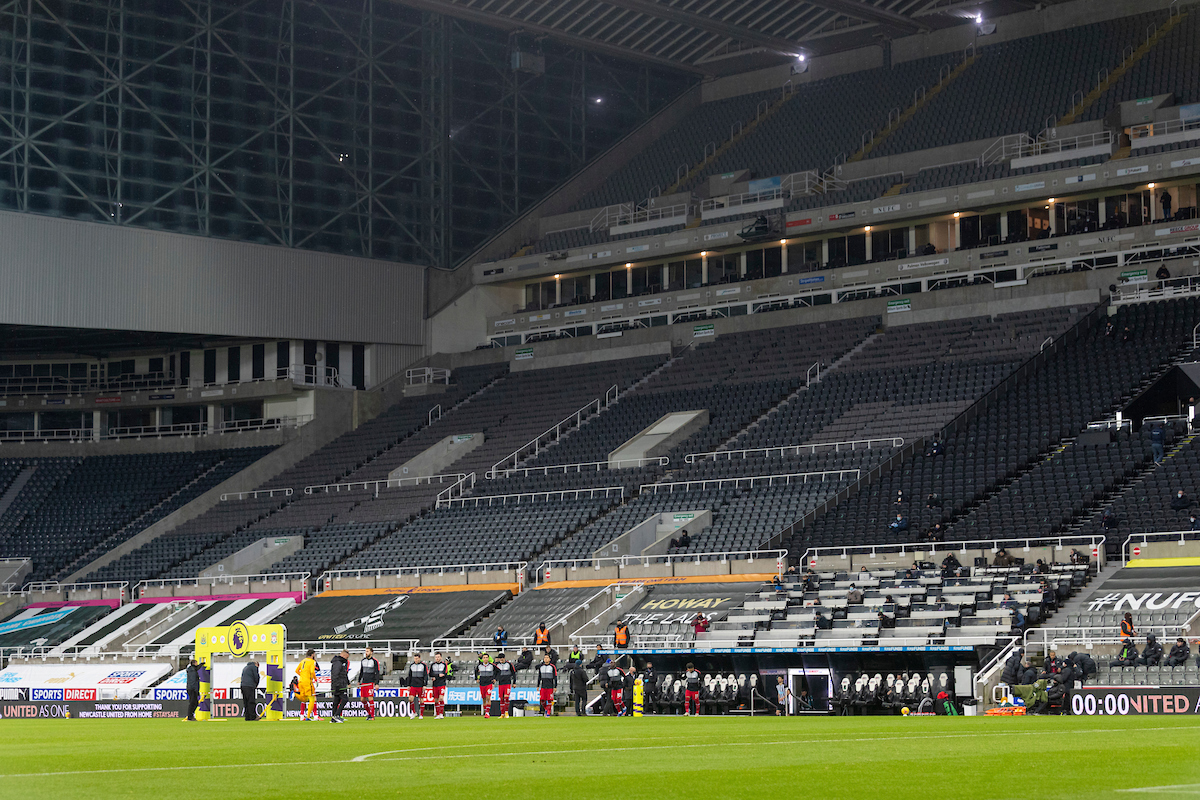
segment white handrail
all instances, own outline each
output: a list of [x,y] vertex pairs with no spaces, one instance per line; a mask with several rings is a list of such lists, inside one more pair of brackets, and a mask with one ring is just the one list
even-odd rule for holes
[[1176,540],[1181,547],[1191,537],[1193,541],[1200,537],[1200,531],[1181,531],[1148,532],[1131,534],[1122,543],[1121,555],[1123,563],[1128,563],[1131,559],[1131,547],[1135,545],[1135,540],[1139,540],[1137,544],[1145,545],[1151,540],[1164,541]]
[[800,560],[807,565],[817,558],[833,556],[897,554],[902,556],[910,552],[963,552],[989,549],[994,553],[1012,546],[1021,547],[1023,551],[1035,547],[1052,546],[1057,550],[1074,543],[1097,550],[1098,558],[1103,560],[1106,537],[1102,535],[1078,535],[1074,536],[1034,536],[1018,538],[1002,538],[940,542],[912,542],[891,544],[814,547],[807,549]]
[[435,507],[439,508],[443,507],[443,503],[447,503],[451,500],[462,495],[473,488],[476,482],[476,473],[472,472],[464,475],[457,481],[449,487],[438,494],[435,500]]
[[485,473],[485,477],[489,479],[494,478],[498,468],[512,460],[514,468],[518,464],[522,455],[532,448],[534,456],[541,451],[543,439],[547,439],[547,444],[557,441],[566,432],[580,426],[586,420],[595,415],[589,411],[595,405],[595,414],[608,407],[613,402],[608,399],[615,389],[620,390],[615,384],[607,390],[604,397],[590,401],[582,407],[496,463]]
[[832,449],[835,453],[845,449],[852,451],[860,449],[871,449],[884,444],[888,447],[900,447],[904,445],[904,439],[900,437],[887,437],[882,438],[807,444],[707,452],[690,454],[685,457],[685,463],[695,463],[696,459],[731,460],[736,455],[740,455],[744,460],[747,455],[760,453],[768,457],[777,451],[781,457],[787,453],[798,455],[803,451],[813,455],[819,450]]
[[652,490],[656,495],[660,489],[673,492],[676,487],[683,487],[682,491],[689,491],[694,487],[698,487],[702,490],[711,484],[721,488],[727,485],[736,487],[744,485],[751,486],[764,482],[768,485],[774,485],[778,482],[788,485],[794,481],[808,483],[810,479],[819,479],[823,482],[830,476],[836,476],[835,480],[841,480],[845,476],[850,476],[857,481],[861,474],[860,469],[847,469],[812,472],[804,472],[780,474],[665,482],[644,484],[640,485],[640,491]]
[[775,566],[770,572],[782,573],[788,553],[787,549],[761,549],[755,550],[723,551],[650,555],[630,554],[621,556],[601,557],[586,556],[570,559],[557,559],[547,560],[538,565],[538,574],[544,579],[548,570],[559,568],[574,570],[584,567],[599,569],[606,565],[622,567],[636,564],[647,566],[654,564],[698,563],[705,559],[711,561],[719,557],[718,563],[726,563],[732,560],[752,562],[757,559],[775,559]]
[[[430,649],[434,651],[452,651],[457,655],[464,651],[472,652],[493,651],[498,648],[493,643],[492,637],[472,637],[440,638],[431,640]],[[533,647],[535,643],[535,637],[531,635],[527,636],[517,636],[509,635],[506,645],[501,648]]]
[[666,466],[671,460],[667,457],[657,457],[630,459],[621,459],[605,461],[543,466],[539,467],[513,468],[507,469],[492,478],[505,478],[514,475],[519,475],[523,477],[533,474],[548,475],[552,472],[565,474],[571,472],[581,473],[585,470],[599,472],[614,467],[619,468],[623,465],[633,465],[639,467],[651,464],[659,466]]
[[129,588],[129,581],[110,581],[63,584],[56,581],[40,581],[27,583],[23,588],[23,593],[36,592],[51,592],[56,591],[67,592],[90,591],[103,591],[118,589],[123,592]]
[[424,367],[406,370],[406,383],[409,385],[422,385],[438,383],[450,384],[451,371],[449,369],[429,367]]
[[435,571],[440,575],[447,573],[488,572],[499,572],[506,574],[510,572],[521,573],[528,567],[528,561],[505,561],[503,562],[484,562],[453,564],[439,564],[403,567],[379,568],[342,569],[326,571],[321,577],[326,592],[331,589],[334,580],[357,579],[365,577],[396,577],[407,575],[431,574]]
[[466,473],[392,478],[383,480],[347,482],[320,485],[306,486],[303,491],[307,496],[319,491],[330,492],[353,491],[356,487],[360,487],[364,490],[373,489],[377,498],[380,488],[399,488],[406,485],[416,486],[421,485],[443,484],[452,480],[457,483],[467,477]]
[[143,597],[147,588],[165,588],[170,587],[230,585],[241,583],[248,585],[252,583],[268,583],[289,581],[302,581],[306,583],[311,576],[311,572],[293,572],[289,573],[241,575],[227,574],[189,578],[163,578],[142,580],[134,587],[135,597]]
[[292,496],[295,491],[291,488],[277,488],[275,489],[266,489],[232,493],[223,493],[220,497],[220,501],[237,500],[242,500],[247,498],[256,499],[260,496],[264,496],[269,498],[274,497],[277,493],[281,496]]
[[484,501],[489,507],[498,501],[502,505],[506,505],[512,499],[517,505],[524,499],[535,502],[538,498],[563,500],[570,499],[593,498],[599,495],[606,498],[614,492],[623,499],[625,490],[623,486],[609,486],[547,491],[516,493],[496,495],[456,497],[437,501],[437,508],[452,507],[456,505],[476,507]]

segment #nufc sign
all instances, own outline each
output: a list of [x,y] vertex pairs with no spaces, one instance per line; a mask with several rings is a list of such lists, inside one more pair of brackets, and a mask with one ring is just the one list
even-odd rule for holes
[[1142,593],[1120,592],[1110,592],[1090,600],[1087,605],[1088,612],[1105,611],[1144,610],[1155,611],[1166,610],[1192,612],[1200,609],[1200,592],[1190,591],[1180,592],[1146,592]]
[[1188,714],[1194,715],[1200,712],[1200,687],[1162,687],[1154,686],[1120,687],[1085,686],[1071,694],[1071,714],[1078,716],[1110,716]]

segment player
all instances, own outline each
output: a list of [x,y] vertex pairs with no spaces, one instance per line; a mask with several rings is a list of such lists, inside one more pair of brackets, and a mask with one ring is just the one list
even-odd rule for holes
[[496,678],[496,668],[489,655],[485,653],[481,656],[475,668],[475,674],[481,696],[484,718],[490,718],[490,709],[492,688]]
[[429,666],[423,662],[420,653],[413,653],[413,659],[408,665],[405,671],[408,688],[408,696],[410,700],[410,719],[418,718],[423,719],[423,691],[429,677]]
[[316,675],[319,668],[315,658],[315,649],[310,649],[306,652],[306,656],[297,667],[296,674],[298,681],[296,688],[296,697],[301,704],[302,714],[302,721],[319,721],[315,709],[315,699]]
[[376,708],[374,699],[376,686],[382,678],[383,672],[381,664],[373,655],[373,648],[367,647],[360,663],[360,671],[358,680],[360,687],[360,695],[367,713],[367,720],[375,719]]
[[442,653],[438,652],[434,654],[434,661],[429,667],[429,671],[432,678],[432,691],[435,708],[435,719],[444,719],[445,698],[447,682],[452,677],[452,667],[444,659]]
[[[688,662],[684,676],[685,680],[685,714],[688,716],[699,716],[699,695],[701,686],[702,676],[700,672],[696,670],[692,662]],[[692,713],[693,703],[696,712]]]
[[497,691],[502,718],[508,718],[510,709],[510,693],[517,674],[516,668],[512,663],[507,661],[505,653],[501,652],[497,654],[495,666],[497,683]]
[[611,699],[616,716],[624,716],[624,695],[625,672],[615,663],[610,662],[606,668],[605,675]]
[[552,714],[554,702],[554,691],[557,686],[558,673],[549,655],[544,655],[542,664],[538,668],[539,701],[543,715],[548,717]]

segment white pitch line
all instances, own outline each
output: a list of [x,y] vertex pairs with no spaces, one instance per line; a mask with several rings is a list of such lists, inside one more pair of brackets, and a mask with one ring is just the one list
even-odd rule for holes
[[1186,784],[1182,785],[1176,785],[1122,789],[1114,790],[1123,793],[1160,793],[1183,794],[1195,794],[1200,795],[1200,784]]
[[[437,758],[449,759],[512,757],[539,755],[641,751],[672,749],[694,749],[735,746],[753,746],[827,744],[837,744],[853,742],[876,742],[897,739],[906,741],[1017,736],[1061,735],[1062,729],[1040,731],[1017,731],[952,734],[856,737],[781,740],[762,742],[757,741],[696,743],[679,745],[655,745],[639,747],[615,747],[493,753],[472,753],[456,755],[418,756],[374,759],[375,762],[429,760]],[[205,764],[26,773],[0,774],[0,779],[37,778],[64,776],[180,771],[221,768],[295,767],[337,764],[372,763],[360,757],[318,761],[264,762],[236,764]],[[1128,729],[1096,729],[1088,733],[1132,733],[1170,730],[1180,732],[1200,733],[1200,727],[1166,726]],[[484,746],[480,745],[448,745],[445,749]],[[368,759],[378,754],[366,754]]]

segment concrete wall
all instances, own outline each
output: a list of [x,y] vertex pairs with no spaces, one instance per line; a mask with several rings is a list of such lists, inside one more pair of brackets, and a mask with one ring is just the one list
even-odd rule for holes
[[[221,494],[251,491],[282,472],[304,457],[351,429],[353,393],[342,391],[320,391],[315,394],[317,414],[313,421],[298,429],[298,434],[294,439],[154,524],[68,577],[63,582],[68,583],[80,580],[89,573],[116,560],[152,540],[199,516],[220,502]],[[297,491],[302,491],[303,487],[292,487]]]

